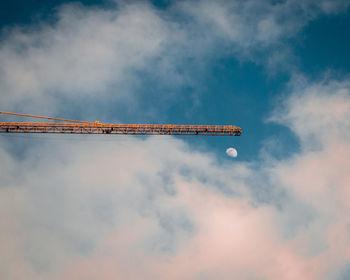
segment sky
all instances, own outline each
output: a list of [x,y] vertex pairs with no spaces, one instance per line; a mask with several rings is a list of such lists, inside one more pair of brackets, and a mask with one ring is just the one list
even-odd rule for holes
[[[230,0],[169,1],[115,0],[63,1],[18,0],[0,4],[0,110],[21,113],[109,123],[227,124],[241,126],[243,133],[238,137],[154,136],[144,137],[101,135],[0,135],[0,243],[0,279],[172,279],[191,280],[230,279],[319,279],[342,280],[350,277],[350,151],[350,1],[340,0]],[[25,120],[17,117],[0,116],[1,121]],[[238,152],[237,157],[230,157],[226,150],[234,147]]]

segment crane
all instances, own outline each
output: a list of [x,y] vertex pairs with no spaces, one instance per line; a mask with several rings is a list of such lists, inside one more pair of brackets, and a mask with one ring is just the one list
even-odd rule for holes
[[239,136],[242,132],[241,128],[233,125],[182,125],[160,124],[116,124],[100,123],[99,121],[91,122],[41,116],[0,111],[0,114],[20,116],[34,118],[46,119],[60,121],[64,121],[63,123],[41,122],[0,122],[0,133],[48,133],[71,134],[103,134],[126,135],[194,135],[217,136]]

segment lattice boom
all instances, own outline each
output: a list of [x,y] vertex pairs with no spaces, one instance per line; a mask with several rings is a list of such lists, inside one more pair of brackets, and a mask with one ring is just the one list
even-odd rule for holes
[[0,133],[54,133],[77,134],[110,134],[141,135],[196,135],[219,136],[238,136],[242,133],[241,128],[230,125],[186,125],[140,124],[103,124],[98,122],[92,123],[42,123],[20,122],[0,122]]

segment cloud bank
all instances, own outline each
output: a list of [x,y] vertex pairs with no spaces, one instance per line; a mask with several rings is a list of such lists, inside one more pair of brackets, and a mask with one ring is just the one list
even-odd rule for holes
[[[244,279],[337,279],[348,263],[350,258],[349,213],[350,154],[349,127],[350,90],[349,81],[322,81],[297,90],[285,103],[284,113],[274,113],[276,117],[299,137],[303,149],[291,158],[282,160],[266,160],[258,171],[249,163],[242,162],[219,164],[212,155],[192,151],[184,142],[155,137],[144,140],[130,138],[126,141],[101,143],[58,143],[54,140],[34,149],[19,160],[1,148],[1,204],[2,222],[1,241],[4,245],[1,256],[1,273],[3,278],[50,279],[85,279],[89,277],[109,279],[163,279],[165,274],[167,279],[232,279],[232,277]],[[310,136],[316,142],[316,146],[309,143]]]

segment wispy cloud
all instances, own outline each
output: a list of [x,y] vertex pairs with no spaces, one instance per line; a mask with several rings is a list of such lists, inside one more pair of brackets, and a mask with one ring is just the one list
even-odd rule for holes
[[135,104],[136,92],[148,94],[141,90],[143,86],[143,75],[152,78],[158,84],[166,85],[173,91],[179,86],[196,84],[191,78],[198,69],[210,66],[210,59],[233,54],[240,60],[251,60],[269,66],[278,65],[279,70],[284,65],[289,68],[288,59],[292,53],[285,45],[285,41],[292,37],[304,26],[319,14],[340,12],[349,5],[348,1],[295,1],[291,0],[274,3],[270,1],[253,1],[201,1],[197,2],[187,1],[176,2],[165,10],[160,10],[145,2],[137,2],[130,4],[121,1],[115,9],[110,10],[85,7],[81,5],[66,5],[59,8],[54,23],[39,23],[35,26],[18,26],[4,33],[0,49],[1,91],[2,105],[10,109],[15,107],[20,108],[24,103],[27,109],[50,112],[64,106],[65,101],[75,103],[85,98],[89,100],[101,98],[116,100],[128,100]]

